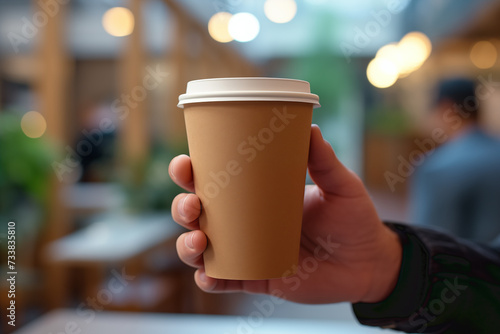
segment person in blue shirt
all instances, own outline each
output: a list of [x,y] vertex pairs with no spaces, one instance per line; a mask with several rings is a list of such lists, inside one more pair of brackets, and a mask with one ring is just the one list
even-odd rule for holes
[[427,152],[428,156],[421,166],[417,168],[411,189],[411,221],[419,225],[439,228],[460,237],[479,242],[491,242],[500,232],[500,141],[484,132],[478,125],[479,114],[482,101],[476,97],[476,87],[474,81],[458,78],[445,80],[438,85],[434,114],[447,139],[445,143],[432,152]]

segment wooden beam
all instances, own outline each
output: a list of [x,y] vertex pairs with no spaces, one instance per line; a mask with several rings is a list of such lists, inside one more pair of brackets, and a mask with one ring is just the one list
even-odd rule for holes
[[239,59],[243,62],[249,67],[254,68],[257,73],[260,72],[256,66],[245,58],[236,50],[228,44],[224,44],[214,41],[209,34],[206,25],[201,23],[195,18],[176,0],[164,0],[167,5],[172,11],[177,18],[187,23],[194,31],[200,35],[202,39],[204,44],[220,53],[222,58]]
[[[246,59],[231,46],[214,41],[209,35],[207,27],[195,18],[176,0],[164,0],[172,13],[175,23],[172,48],[167,56],[171,69],[173,86],[167,99],[166,108],[167,119],[166,130],[166,141],[174,148],[184,148],[186,138],[183,111],[177,108],[178,96],[184,93],[189,80],[214,77],[242,76],[252,73],[259,73],[258,68]],[[187,39],[191,34],[197,34],[201,40],[201,49],[196,59],[189,59]]]

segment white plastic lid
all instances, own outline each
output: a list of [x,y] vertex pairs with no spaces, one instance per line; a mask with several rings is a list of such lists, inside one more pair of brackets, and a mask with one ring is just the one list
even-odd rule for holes
[[313,104],[314,108],[320,107],[318,96],[310,92],[310,85],[307,81],[289,79],[275,78],[251,77],[239,77],[237,78],[219,78],[196,80],[188,82],[186,93],[179,96],[179,100],[178,107],[183,108],[185,104],[206,102],[247,101],[275,101],[298,102],[309,103]]

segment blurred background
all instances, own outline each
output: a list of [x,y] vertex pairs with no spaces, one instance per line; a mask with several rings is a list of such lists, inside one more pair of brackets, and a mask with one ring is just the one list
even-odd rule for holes
[[[7,333],[58,309],[68,309],[81,320],[106,311],[163,313],[216,314],[248,316],[265,297],[241,295],[208,295],[198,290],[191,279],[193,271],[178,261],[174,246],[176,236],[183,231],[170,220],[170,202],[180,190],[170,181],[167,170],[171,157],[188,152],[182,111],[175,105],[189,80],[214,77],[259,76],[284,77],[310,81],[312,92],[319,95],[322,108],[315,109],[313,121],[319,125],[343,162],[363,178],[383,219],[410,222],[408,192],[412,174],[428,151],[442,143],[432,139],[436,124],[431,112],[435,85],[442,79],[459,76],[477,80],[485,94],[480,103],[482,111],[480,123],[492,136],[500,136],[500,61],[500,0],[361,0],[339,1],[315,0],[128,0],[0,0],[0,229],[2,278],[7,271],[7,222],[16,222],[16,327],[9,326],[2,318],[2,330]],[[277,306],[269,317],[335,320],[340,324],[355,323],[349,304],[310,306],[287,303]],[[0,283],[1,309],[8,307],[6,280]],[[121,281],[121,289],[110,287]]]

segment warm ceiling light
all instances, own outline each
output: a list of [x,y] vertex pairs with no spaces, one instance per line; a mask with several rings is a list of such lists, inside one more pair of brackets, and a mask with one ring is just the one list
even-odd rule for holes
[[38,112],[34,111],[29,111],[22,117],[21,122],[21,126],[22,130],[27,137],[34,138],[39,138],[45,133],[47,126],[45,118]]
[[402,58],[402,54],[397,44],[393,43],[386,45],[379,49],[376,55],[376,58],[383,58],[388,60],[392,62],[398,68],[398,72],[402,71],[404,67],[404,59]]
[[400,48],[396,43],[392,43],[384,46],[380,48],[376,54],[376,58],[382,58],[386,59],[390,61],[397,67],[399,74],[399,78],[403,78],[409,75],[410,73],[407,68],[405,64],[405,60],[402,53]]
[[416,31],[407,34],[402,38],[400,44],[403,43],[404,45],[405,41],[415,41],[415,43],[419,43],[421,46],[424,52],[426,58],[429,57],[432,51],[432,44],[430,40],[424,33]]
[[295,17],[297,10],[297,3],[293,0],[267,0],[264,5],[264,11],[267,18],[271,21],[275,23],[286,23],[290,21]]
[[260,25],[258,19],[253,15],[249,13],[239,13],[232,16],[229,21],[228,26],[228,30],[230,34],[233,39],[239,42],[248,42],[256,38],[260,30]]
[[383,58],[374,58],[369,64],[367,68],[366,74],[369,81],[372,85],[378,88],[387,88],[393,85],[398,79],[399,73],[397,66],[391,61],[387,59]]
[[105,12],[103,16],[102,21],[103,26],[107,33],[113,36],[120,37],[129,35],[133,32],[134,26],[134,16],[132,12],[128,9],[123,7],[114,7]]
[[398,45],[399,50],[401,54],[401,58],[403,61],[400,71],[402,75],[408,74],[418,69],[426,61],[430,54],[432,50],[432,45],[428,37],[424,34],[420,32],[411,32],[404,36]]
[[233,14],[226,12],[220,12],[213,15],[210,19],[208,23],[208,30],[211,37],[215,40],[221,43],[226,43],[232,41],[233,39],[229,33],[228,28],[228,24]]
[[473,64],[477,67],[481,69],[487,69],[493,67],[497,61],[498,53],[496,48],[491,42],[487,41],[480,41],[475,44],[472,48],[470,52],[470,58]]

